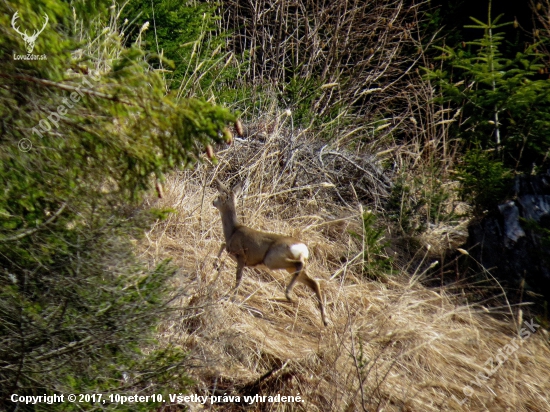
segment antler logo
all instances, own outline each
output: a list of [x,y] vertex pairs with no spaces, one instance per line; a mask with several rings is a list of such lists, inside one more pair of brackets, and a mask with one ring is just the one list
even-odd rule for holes
[[16,26],[16,21],[19,17],[18,12],[14,12],[11,23],[14,30],[20,35],[21,35],[25,43],[26,49],[29,54],[33,52],[35,45],[36,40],[45,28],[49,20],[48,16],[49,15],[45,14],[45,21],[43,27],[38,31],[34,31],[33,35],[29,36],[26,31],[22,33]]

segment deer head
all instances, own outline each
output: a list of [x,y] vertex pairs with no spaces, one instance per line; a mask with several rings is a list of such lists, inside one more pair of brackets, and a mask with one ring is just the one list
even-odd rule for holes
[[32,53],[33,49],[34,49],[36,40],[38,36],[45,28],[49,20],[48,16],[49,15],[45,14],[45,21],[43,27],[38,31],[34,31],[33,35],[29,36],[26,31],[24,33],[19,30],[15,25],[16,21],[19,17],[18,12],[14,12],[11,23],[14,30],[20,35],[21,35],[25,43],[25,46],[28,53]]

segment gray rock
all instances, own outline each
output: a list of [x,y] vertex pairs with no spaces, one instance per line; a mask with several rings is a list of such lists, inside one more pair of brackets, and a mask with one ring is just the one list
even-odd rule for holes
[[546,300],[550,300],[550,169],[546,173],[534,176],[519,176],[515,179],[511,199],[499,205],[497,209],[470,225],[468,242],[465,246],[473,258],[509,287],[518,288],[524,279],[526,289],[543,295]]

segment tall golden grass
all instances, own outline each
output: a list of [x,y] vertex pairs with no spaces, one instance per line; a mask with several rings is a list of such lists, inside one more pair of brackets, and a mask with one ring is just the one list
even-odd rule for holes
[[[153,264],[169,257],[179,269],[173,284],[185,290],[185,298],[175,301],[172,321],[160,326],[159,341],[180,346],[189,352],[187,371],[195,382],[191,392],[201,395],[277,395],[301,395],[302,403],[255,403],[246,407],[237,403],[187,404],[191,410],[342,411],[550,411],[550,352],[548,335],[541,325],[528,339],[519,339],[522,317],[519,308],[509,307],[493,312],[479,304],[467,304],[467,296],[456,297],[447,288],[429,289],[418,282],[422,269],[411,278],[411,268],[399,270],[383,282],[369,280],[364,272],[361,245],[350,236],[349,231],[361,232],[361,208],[348,195],[336,193],[339,188],[329,170],[324,174],[313,168],[320,143],[306,133],[284,133],[278,129],[236,140],[230,148],[219,148],[217,166],[206,161],[193,170],[176,173],[166,179],[163,199],[148,199],[151,206],[175,209],[175,213],[154,226],[139,247],[144,258]],[[228,295],[235,282],[235,264],[224,254],[218,265],[216,256],[223,238],[219,213],[211,204],[217,192],[211,182],[216,176],[227,183],[246,180],[245,194],[238,204],[238,213],[242,223],[257,229],[289,234],[307,242],[312,255],[306,270],[320,281],[330,323],[326,328],[322,326],[314,296],[303,284],[295,287],[296,303],[288,303],[284,297],[284,288],[290,277],[286,272],[246,268],[240,289],[235,296]],[[489,362],[515,338],[522,343],[494,373],[488,373]],[[371,186],[375,202],[385,189]]]

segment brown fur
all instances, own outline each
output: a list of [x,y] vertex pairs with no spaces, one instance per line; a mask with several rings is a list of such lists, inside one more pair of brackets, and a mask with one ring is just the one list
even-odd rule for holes
[[244,267],[263,265],[272,270],[284,269],[293,275],[285,293],[287,300],[292,301],[290,294],[296,282],[299,281],[311,288],[317,296],[322,320],[325,326],[328,324],[325,314],[321,292],[317,281],[309,277],[304,270],[307,255],[294,256],[290,248],[295,245],[304,243],[297,239],[284,235],[259,231],[239,224],[237,218],[235,204],[235,199],[242,191],[241,183],[237,184],[229,191],[221,182],[217,181],[219,194],[213,205],[220,211],[225,241],[220,250],[218,257],[226,250],[237,263],[236,283],[234,290],[236,291],[240,284]]

